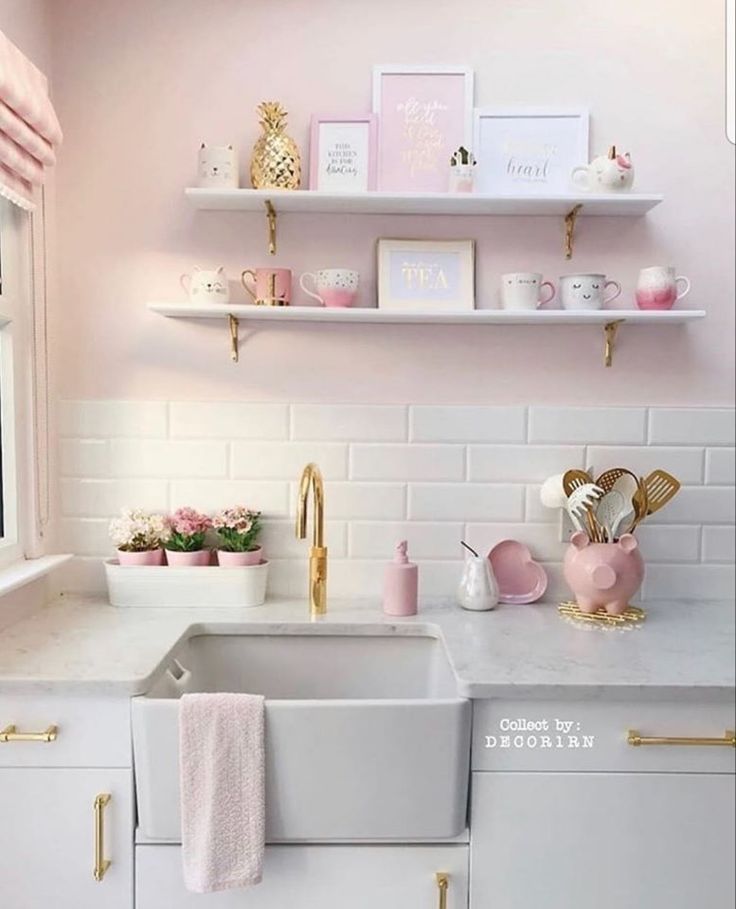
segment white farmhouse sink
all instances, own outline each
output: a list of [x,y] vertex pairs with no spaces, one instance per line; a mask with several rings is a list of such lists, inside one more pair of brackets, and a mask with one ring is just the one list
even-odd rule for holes
[[461,833],[465,826],[469,766],[470,702],[457,696],[455,682],[440,641],[428,635],[291,634],[201,635],[183,642],[145,696],[133,699],[132,712],[139,828],[144,837],[180,842],[178,762],[178,699],[183,692],[254,692],[266,696],[266,791],[268,841],[448,839]]

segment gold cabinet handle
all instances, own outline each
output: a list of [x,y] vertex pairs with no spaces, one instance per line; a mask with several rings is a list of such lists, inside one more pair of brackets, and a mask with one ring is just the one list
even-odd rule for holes
[[23,742],[42,742],[49,743],[56,740],[59,728],[55,725],[50,725],[47,729],[42,732],[19,732],[16,726],[11,724],[0,730],[0,743]]
[[450,878],[449,874],[442,872],[437,872],[435,878],[439,894],[439,898],[438,909],[447,909],[447,896]]
[[97,795],[94,801],[94,817],[95,839],[94,867],[93,874],[95,881],[101,882],[110,866],[111,862],[104,857],[104,810],[111,800],[111,796],[108,792]]
[[633,747],[656,745],[681,746],[715,746],[736,748],[736,733],[732,730],[727,730],[722,738],[708,737],[671,737],[643,736],[636,730],[630,729],[627,734],[627,743]]

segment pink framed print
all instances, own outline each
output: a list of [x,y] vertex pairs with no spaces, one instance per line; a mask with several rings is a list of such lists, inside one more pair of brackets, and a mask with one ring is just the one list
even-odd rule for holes
[[310,189],[328,192],[360,192],[376,189],[377,117],[371,113],[352,117],[338,116],[314,115],[311,122],[310,147]]
[[435,241],[381,238],[377,244],[378,305],[383,310],[423,312],[452,312],[473,310],[475,305],[474,240]]
[[457,66],[406,66],[376,65],[373,71],[373,111],[379,118],[378,163],[378,189],[391,192],[448,192],[450,159],[459,146],[469,147],[472,137],[473,97],[473,73],[469,68]]

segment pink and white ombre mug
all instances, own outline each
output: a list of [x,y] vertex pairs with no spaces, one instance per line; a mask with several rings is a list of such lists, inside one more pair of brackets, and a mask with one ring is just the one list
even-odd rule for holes
[[[642,310],[670,310],[676,301],[683,298],[690,291],[691,285],[689,279],[684,276],[677,276],[674,266],[655,266],[645,268],[640,271],[635,293],[637,305]],[[681,284],[682,290],[677,286]]]
[[[305,272],[300,279],[300,286],[305,293],[317,300],[326,307],[339,308],[345,308],[353,305],[357,296],[359,281],[359,273],[352,270],[337,268],[320,270],[315,273]],[[315,290],[311,290],[306,285],[307,280],[313,283]]]

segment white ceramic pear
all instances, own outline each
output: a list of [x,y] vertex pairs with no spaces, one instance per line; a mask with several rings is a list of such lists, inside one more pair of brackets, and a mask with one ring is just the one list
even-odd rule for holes
[[464,609],[472,611],[488,611],[495,608],[499,600],[499,592],[497,583],[488,558],[466,551],[463,571],[458,590],[457,599],[460,606]]

